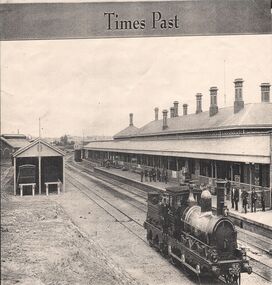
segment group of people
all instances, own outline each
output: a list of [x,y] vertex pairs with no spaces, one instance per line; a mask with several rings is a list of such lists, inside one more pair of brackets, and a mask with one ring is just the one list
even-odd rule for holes
[[161,182],[165,182],[167,185],[168,179],[168,173],[166,169],[162,169],[162,172],[159,168],[145,169],[142,168],[140,172],[141,180],[141,182],[149,182],[147,181],[151,182],[154,181],[154,182],[158,181]]
[[[255,189],[253,186],[250,195],[251,208],[251,212],[256,212],[256,205],[259,198],[261,203],[262,211],[265,211],[265,195],[264,191],[262,191],[260,197],[259,196],[255,190]],[[231,189],[231,198],[232,208],[235,208],[236,211],[238,211],[238,205],[240,197],[239,188],[237,187],[235,187]],[[245,188],[242,188],[241,198],[242,200],[242,206],[244,210],[245,213],[247,213],[247,210],[249,206],[249,194],[246,190]]]

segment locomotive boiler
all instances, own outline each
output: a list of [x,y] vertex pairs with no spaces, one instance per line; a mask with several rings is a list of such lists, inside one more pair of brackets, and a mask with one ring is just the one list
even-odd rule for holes
[[249,274],[253,271],[250,266],[244,249],[238,248],[237,241],[237,234],[234,224],[227,216],[227,210],[224,204],[224,184],[218,180],[217,187],[217,214],[212,213],[212,200],[211,193],[207,189],[201,192],[194,184],[185,184],[179,187],[175,187],[167,188],[165,192],[155,193],[148,193],[148,206],[147,217],[144,225],[147,231],[147,236],[150,246],[157,248],[165,256],[170,257],[174,264],[180,264],[186,267],[199,276],[207,275],[213,278],[223,278],[228,284],[239,284],[241,279],[241,273],[247,272]]

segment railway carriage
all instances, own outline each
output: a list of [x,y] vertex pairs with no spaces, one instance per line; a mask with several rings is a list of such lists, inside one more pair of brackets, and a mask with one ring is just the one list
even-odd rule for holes
[[211,193],[206,189],[202,193],[190,184],[185,184],[182,186],[169,188],[164,192],[148,194],[148,205],[147,218],[144,225],[147,231],[147,239],[152,247],[156,248],[165,256],[170,257],[173,263],[182,265],[188,268],[198,276],[208,275],[215,279],[223,277],[228,284],[236,284],[240,283],[241,273],[246,272],[250,274],[253,270],[250,266],[244,249],[239,249],[237,245],[237,234],[234,225],[231,220],[227,217],[222,204],[221,214],[213,214],[211,204]]
[[19,168],[17,180],[17,185],[22,184],[31,183],[35,183],[36,179],[36,166],[31,164],[27,164],[19,166]]

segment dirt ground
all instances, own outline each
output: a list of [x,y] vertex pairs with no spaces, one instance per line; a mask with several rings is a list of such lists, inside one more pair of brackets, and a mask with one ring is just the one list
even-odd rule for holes
[[[56,284],[137,284],[137,282],[121,268],[116,263],[103,253],[103,250],[81,232],[64,211],[53,199],[42,196],[30,197],[32,196],[18,197],[4,195],[5,199],[1,199],[1,284],[23,284],[25,285]],[[10,182],[1,191],[12,193]]]

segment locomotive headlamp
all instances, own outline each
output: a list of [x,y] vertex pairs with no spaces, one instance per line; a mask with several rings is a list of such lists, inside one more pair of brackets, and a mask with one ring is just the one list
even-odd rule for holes
[[243,270],[247,272],[249,274],[253,273],[252,272],[252,267],[247,263],[245,264],[243,264]]

